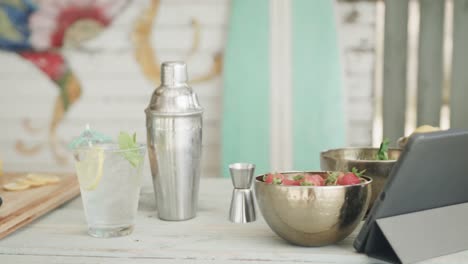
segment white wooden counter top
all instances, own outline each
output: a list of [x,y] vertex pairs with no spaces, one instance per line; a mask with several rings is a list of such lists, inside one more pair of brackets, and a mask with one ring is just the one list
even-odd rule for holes
[[[259,211],[257,221],[249,224],[232,224],[227,219],[231,197],[232,185],[229,179],[204,178],[201,182],[199,209],[198,216],[194,219],[182,222],[168,222],[159,220],[156,215],[154,198],[152,187],[148,184],[142,188],[139,211],[134,232],[130,236],[107,239],[91,238],[86,232],[86,225],[80,197],[79,197],[0,241],[0,264],[41,263],[250,263],[360,263],[383,263],[355,252],[351,246],[356,232],[339,244],[320,248],[309,248],[293,246],[276,236],[265,223]],[[468,263],[468,250],[460,253],[433,259],[423,263]]]

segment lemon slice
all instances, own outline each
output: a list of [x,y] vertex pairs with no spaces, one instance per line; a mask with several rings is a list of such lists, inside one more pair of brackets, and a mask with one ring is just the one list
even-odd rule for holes
[[41,174],[31,173],[26,176],[26,177],[28,180],[39,183],[46,184],[52,183],[56,183],[60,181],[60,178],[57,176],[53,175]]
[[88,151],[86,156],[84,160],[76,161],[75,165],[78,177],[81,186],[86,190],[92,190],[96,189],[103,175],[104,152],[103,148],[95,147]]
[[29,186],[34,187],[41,186],[47,184],[46,182],[42,181],[37,181],[25,178],[22,178],[15,181],[19,184],[26,185],[31,185]]
[[31,186],[27,184],[21,184],[16,182],[13,182],[3,185],[3,188],[8,191],[18,191],[27,189]]

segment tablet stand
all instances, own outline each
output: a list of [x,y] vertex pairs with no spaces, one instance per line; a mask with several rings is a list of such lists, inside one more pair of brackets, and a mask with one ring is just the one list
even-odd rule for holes
[[365,252],[370,256],[394,263],[411,263],[468,249],[468,203],[453,205],[427,210],[378,219],[374,222],[369,234],[369,240],[366,241]]

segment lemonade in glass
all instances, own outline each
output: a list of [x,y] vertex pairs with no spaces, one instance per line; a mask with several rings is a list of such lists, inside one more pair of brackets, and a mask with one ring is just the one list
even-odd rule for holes
[[137,211],[139,198],[143,164],[146,147],[140,144],[133,143],[123,148],[119,135],[119,143],[101,143],[88,146],[79,146],[74,149],[75,167],[80,186],[82,200],[88,227],[88,232],[91,236],[98,237],[111,237],[127,235],[132,232]]

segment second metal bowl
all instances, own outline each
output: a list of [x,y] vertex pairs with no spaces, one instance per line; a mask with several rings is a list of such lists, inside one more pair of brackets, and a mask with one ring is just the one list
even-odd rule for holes
[[327,171],[351,171],[353,167],[360,171],[366,169],[365,175],[373,179],[372,186],[373,191],[369,208],[371,208],[384,186],[387,180],[389,174],[401,153],[401,149],[389,149],[388,154],[390,160],[375,160],[378,152],[378,148],[341,148],[339,149],[334,149],[321,152],[320,159],[321,169]]

